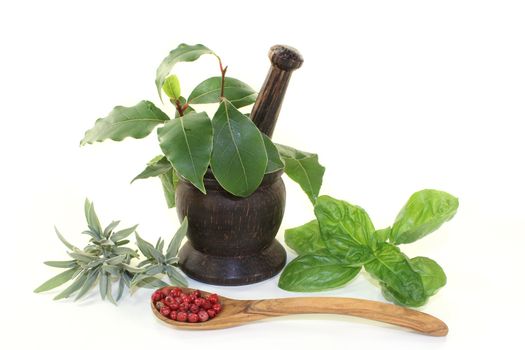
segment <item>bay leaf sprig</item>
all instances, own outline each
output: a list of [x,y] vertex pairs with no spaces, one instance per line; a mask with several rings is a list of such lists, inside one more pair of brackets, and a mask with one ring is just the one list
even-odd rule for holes
[[364,268],[374,278],[378,280],[385,298],[397,304],[415,307],[423,306],[430,297],[446,284],[446,276],[442,268],[433,260],[425,257],[408,258],[397,245],[413,242],[429,234],[451,219],[456,213],[459,203],[457,198],[445,192],[434,190],[423,190],[413,194],[399,213],[393,225],[385,229],[376,230],[366,211],[361,207],[327,196],[318,197],[314,210],[317,219],[309,222],[302,226],[286,230],[285,235],[285,243],[300,255],[288,264],[281,275],[278,287],[291,291],[308,292],[319,291],[343,286],[353,279]]
[[[125,287],[132,291],[133,288],[148,287],[165,283],[154,275],[167,274],[172,283],[178,285],[187,285],[184,277],[176,270],[178,249],[186,233],[187,227],[187,222],[186,218],[182,225],[173,238],[167,253],[162,260],[162,269],[153,275],[150,266],[152,257],[150,253],[155,253],[162,243],[158,243],[156,249],[150,250],[145,254],[143,249],[139,248],[145,257],[144,261],[138,263],[138,266],[133,266],[131,262],[140,258],[138,250],[126,246],[131,242],[127,238],[136,231],[137,225],[117,231],[116,229],[120,222],[113,221],[103,229],[96,213],[93,203],[86,199],[84,209],[88,229],[81,233],[90,237],[88,244],[82,250],[68,242],[60,232],[55,228],[56,235],[67,248],[71,260],[53,261],[47,261],[43,263],[49,266],[66,270],[48,280],[35,289],[34,292],[39,293],[51,290],[70,282],[69,286],[56,295],[54,300],[73,297],[76,301],[84,296],[97,285],[102,299],[106,299],[115,304],[122,298]],[[142,284],[131,283],[147,272],[149,279],[143,280]],[[143,244],[137,233],[137,242],[139,246]],[[117,291],[115,296],[112,287],[117,283]]]

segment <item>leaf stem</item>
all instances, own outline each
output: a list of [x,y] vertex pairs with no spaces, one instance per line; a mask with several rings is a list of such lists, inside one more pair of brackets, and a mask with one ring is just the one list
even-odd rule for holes
[[187,108],[187,104],[185,104],[185,108],[182,106],[181,105],[179,100],[176,100],[175,102],[175,106],[178,112],[180,117],[182,117],[184,114],[184,110]]
[[217,56],[218,57],[221,73],[221,88],[220,97],[221,99],[225,96],[224,95],[225,75],[228,67],[229,66],[223,67],[221,59]]

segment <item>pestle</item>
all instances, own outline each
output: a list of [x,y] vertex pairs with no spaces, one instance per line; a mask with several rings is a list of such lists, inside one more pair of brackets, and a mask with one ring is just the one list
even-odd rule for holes
[[271,66],[265,81],[260,91],[251,113],[251,119],[261,132],[271,138],[275,127],[280,110],[291,75],[293,71],[301,66],[303,62],[302,56],[296,49],[289,46],[281,45],[275,45],[270,48],[268,55],[271,62]]

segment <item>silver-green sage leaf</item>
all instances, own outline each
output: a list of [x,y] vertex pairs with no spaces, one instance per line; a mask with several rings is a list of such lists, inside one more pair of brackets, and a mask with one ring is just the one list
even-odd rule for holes
[[55,288],[67,282],[72,279],[75,274],[79,269],[79,267],[75,267],[61,273],[57,275],[45,282],[34,290],[35,293],[38,293],[50,290]]

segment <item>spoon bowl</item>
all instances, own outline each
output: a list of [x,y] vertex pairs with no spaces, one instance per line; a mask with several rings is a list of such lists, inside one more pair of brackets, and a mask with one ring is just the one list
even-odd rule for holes
[[[337,297],[298,297],[274,299],[248,300],[240,300],[219,296],[219,300],[222,305],[222,310],[216,317],[205,322],[189,323],[172,320],[162,315],[156,308],[154,302],[150,302],[153,313],[158,319],[167,324],[181,329],[206,330],[228,328],[271,317],[299,314],[338,314],[359,317],[386,323],[410,329],[422,334],[434,336],[445,336],[448,332],[448,327],[444,322],[433,316],[422,312],[391,304],[361,299]],[[195,290],[190,288],[181,288],[184,293],[188,294]],[[205,297],[212,293],[201,291],[201,295]]]

